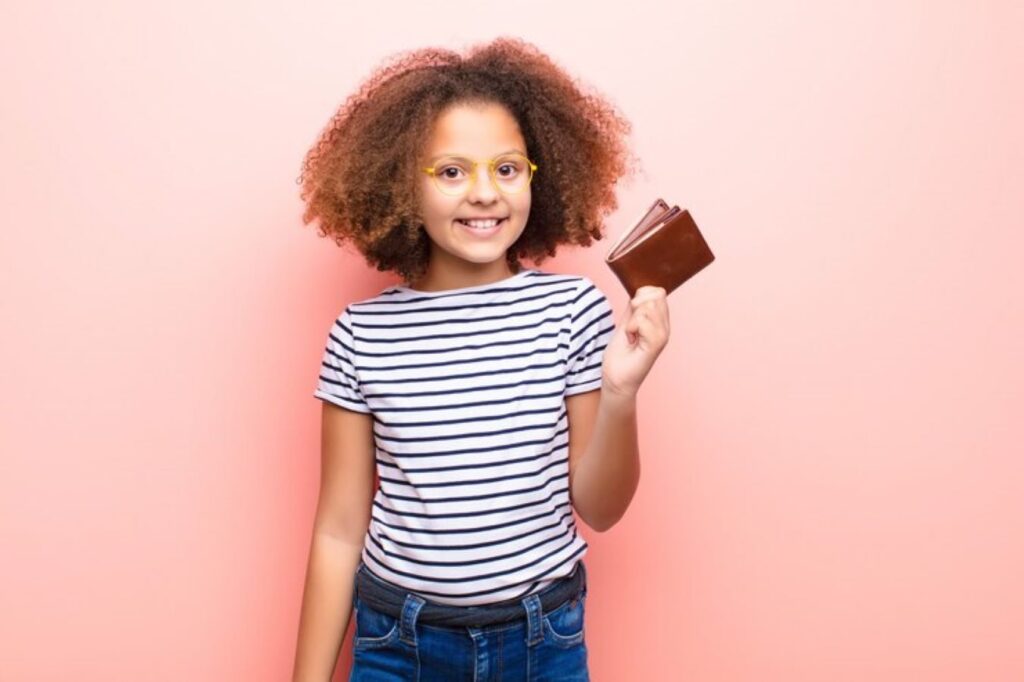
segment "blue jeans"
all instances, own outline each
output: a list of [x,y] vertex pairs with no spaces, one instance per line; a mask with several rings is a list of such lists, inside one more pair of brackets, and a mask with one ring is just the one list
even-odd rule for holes
[[589,682],[584,626],[587,588],[584,577],[583,587],[576,596],[545,614],[541,608],[540,595],[553,588],[522,598],[523,615],[521,619],[488,626],[447,626],[417,622],[420,609],[427,602],[421,597],[407,591],[401,617],[395,617],[372,608],[356,595],[353,599],[355,614],[354,658],[349,681],[472,682],[498,681],[537,682],[542,681]]

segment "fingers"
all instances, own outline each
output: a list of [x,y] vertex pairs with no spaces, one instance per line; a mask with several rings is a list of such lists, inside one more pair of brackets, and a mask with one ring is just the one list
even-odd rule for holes
[[667,295],[665,289],[661,287],[647,286],[641,286],[636,291],[630,302],[635,308],[647,301],[666,300]]
[[669,313],[667,303],[667,292],[663,287],[647,286],[640,286],[630,302],[630,310],[636,314],[643,308],[643,317],[650,319],[659,327],[663,328],[667,337],[669,330]]

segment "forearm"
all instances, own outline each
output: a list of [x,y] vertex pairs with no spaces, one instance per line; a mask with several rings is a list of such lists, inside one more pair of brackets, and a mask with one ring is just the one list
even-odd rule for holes
[[637,415],[636,396],[625,396],[602,390],[594,427],[584,454],[575,468],[572,485],[573,506],[587,525],[599,531],[605,531],[614,525],[625,513],[639,484],[640,464],[637,428]]
[[360,559],[362,546],[314,530],[311,544],[298,632],[293,682],[328,682],[332,679],[341,645],[344,641],[350,618],[354,578]]

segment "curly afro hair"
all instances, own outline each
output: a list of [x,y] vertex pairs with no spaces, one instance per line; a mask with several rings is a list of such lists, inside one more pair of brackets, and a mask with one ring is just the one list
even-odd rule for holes
[[321,237],[331,236],[339,246],[349,239],[376,270],[396,272],[410,282],[424,274],[430,255],[430,240],[419,217],[417,190],[418,158],[438,115],[451,105],[482,102],[502,104],[517,120],[530,158],[539,166],[531,186],[531,209],[526,227],[506,255],[511,271],[520,271],[520,257],[540,263],[562,243],[590,246],[592,239],[601,239],[603,218],[618,207],[613,187],[620,177],[634,174],[639,163],[624,140],[632,126],[605,98],[579,84],[535,46],[516,38],[500,37],[490,43],[472,47],[464,57],[448,49],[428,48],[396,54],[380,65],[354,94],[342,105],[304,159],[299,182],[305,207],[303,225],[319,219]]

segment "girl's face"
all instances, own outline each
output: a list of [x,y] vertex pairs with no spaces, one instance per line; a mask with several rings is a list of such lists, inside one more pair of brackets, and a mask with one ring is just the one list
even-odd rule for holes
[[[432,243],[428,269],[419,287],[451,288],[487,283],[505,278],[512,274],[505,259],[506,252],[524,230],[531,206],[530,186],[518,192],[506,194],[499,190],[490,176],[486,161],[509,152],[515,152],[527,156],[526,144],[515,118],[501,104],[455,104],[440,114],[423,152],[420,167],[432,167],[441,158],[454,156],[482,161],[476,169],[477,175],[469,191],[459,196],[444,194],[428,173],[420,173],[421,216]],[[502,219],[495,230],[480,230],[464,224],[459,220],[490,217]],[[457,170],[448,172],[458,177]]]

